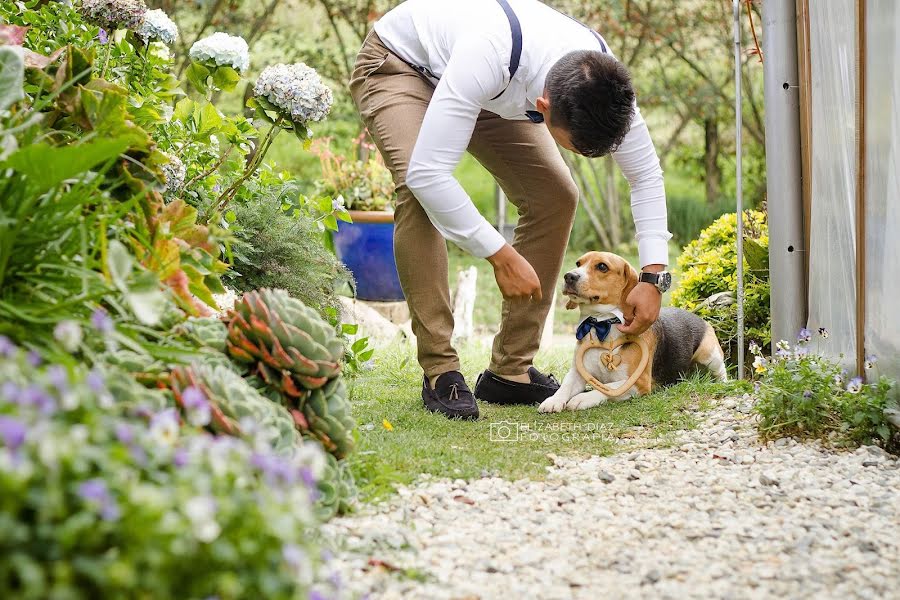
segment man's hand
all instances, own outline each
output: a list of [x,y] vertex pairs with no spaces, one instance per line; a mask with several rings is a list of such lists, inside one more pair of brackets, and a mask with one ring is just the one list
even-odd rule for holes
[[[658,318],[661,306],[662,295],[654,285],[641,282],[636,285],[629,294],[626,300],[627,306],[623,307],[623,311],[625,319],[625,324],[617,326],[619,330],[626,334],[639,335],[648,329]],[[647,272],[658,272],[664,269],[664,265],[647,265],[643,270]],[[629,314],[629,309],[633,309],[633,313]]]
[[528,261],[522,257],[511,245],[506,244],[496,253],[487,259],[493,266],[496,281],[504,298],[509,300],[520,299],[540,301],[542,297],[541,284],[535,271]]

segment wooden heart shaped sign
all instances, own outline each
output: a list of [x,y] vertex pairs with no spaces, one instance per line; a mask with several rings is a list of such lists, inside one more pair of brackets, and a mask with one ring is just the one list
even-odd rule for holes
[[[611,398],[617,398],[629,390],[643,373],[649,363],[649,349],[647,343],[641,337],[630,335],[621,337],[615,340],[604,342],[595,341],[593,334],[582,340],[575,357],[575,366],[580,375],[596,390]],[[623,384],[616,388],[612,388],[596,379],[584,366],[584,356],[587,351],[594,348],[602,349],[608,351],[601,353],[600,362],[610,371],[621,362],[621,356],[611,353],[616,349],[628,343],[634,343],[638,345],[641,352],[641,356],[638,366]]]

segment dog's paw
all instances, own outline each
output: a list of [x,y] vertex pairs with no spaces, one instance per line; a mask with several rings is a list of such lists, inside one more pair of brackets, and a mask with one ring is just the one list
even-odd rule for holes
[[560,412],[566,407],[566,399],[557,395],[553,395],[543,401],[538,407],[538,411],[542,413],[553,413]]
[[608,398],[599,391],[595,390],[581,393],[573,397],[566,403],[565,408],[572,411],[588,409],[602,404],[606,402]]

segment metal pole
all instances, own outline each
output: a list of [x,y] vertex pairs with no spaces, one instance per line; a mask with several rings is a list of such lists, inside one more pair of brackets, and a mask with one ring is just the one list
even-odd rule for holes
[[743,201],[742,178],[742,68],[741,21],[741,0],[733,0],[734,30],[735,101],[736,129],[736,177],[737,255],[737,325],[738,379],[744,379],[744,275],[743,262],[744,258],[743,243]]
[[762,7],[764,57],[764,78],[766,141],[766,154],[771,296],[771,340],[791,340],[805,324],[807,312],[804,248],[799,90],[796,0],[766,0]]

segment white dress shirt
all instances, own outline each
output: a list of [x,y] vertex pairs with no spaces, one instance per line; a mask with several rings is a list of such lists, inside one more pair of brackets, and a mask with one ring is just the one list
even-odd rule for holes
[[[508,0],[522,28],[523,45],[519,68],[510,82],[509,71],[512,42],[510,22],[497,0],[407,0],[376,21],[374,28],[384,44],[404,61],[424,68],[436,87],[424,118],[406,175],[406,183],[441,234],[478,258],[492,256],[506,243],[502,235],[479,213],[469,197],[452,174],[467,148],[480,111],[484,109],[507,119],[527,119],[525,112],[536,110],[535,100],[543,94],[547,73],[559,58],[574,50],[602,50],[599,40],[588,28],[536,0]],[[614,157],[631,186],[631,202],[641,265],[668,263],[668,233],[664,184],[659,160],[642,115],[637,110],[630,130]]]

